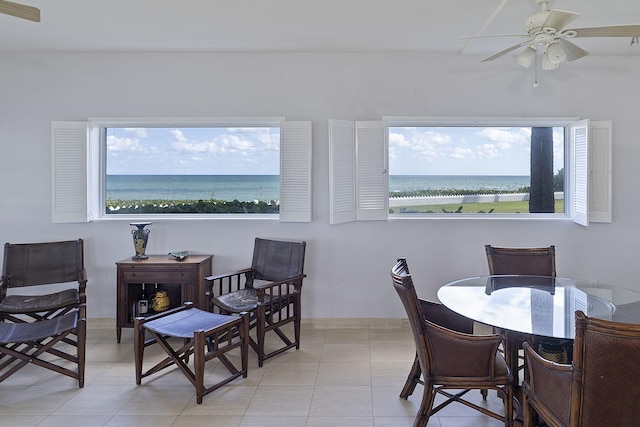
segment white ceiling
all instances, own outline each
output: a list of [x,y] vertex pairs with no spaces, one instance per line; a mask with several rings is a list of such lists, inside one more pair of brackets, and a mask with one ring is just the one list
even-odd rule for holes
[[[524,20],[541,7],[533,0],[194,0],[12,0],[40,8],[42,22],[36,23],[0,14],[0,52],[50,52],[71,51],[100,52],[104,51],[197,52],[440,52],[487,56],[524,40],[518,37],[460,40],[461,37],[482,34],[524,34]],[[582,13],[582,17],[570,24],[569,28],[640,23],[640,0],[553,0],[549,8]],[[593,55],[640,55],[640,45],[630,46],[630,38],[581,38],[573,41]]]

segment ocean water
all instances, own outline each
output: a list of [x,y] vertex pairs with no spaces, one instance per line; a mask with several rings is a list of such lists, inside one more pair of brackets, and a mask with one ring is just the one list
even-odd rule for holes
[[[275,175],[108,175],[106,181],[107,200],[152,200],[156,199],[173,200],[205,200],[214,199],[231,201],[235,199],[242,201],[258,200],[263,201],[279,200],[279,176]],[[465,189],[476,190],[480,189],[514,191],[522,187],[529,186],[530,180],[529,176],[478,176],[408,175],[392,175],[390,179],[389,191],[408,191],[422,189]]]
[[206,200],[213,199],[231,201],[236,199],[240,201],[250,201],[257,200],[264,201],[279,200],[279,176],[275,175],[107,175],[106,184],[106,191],[108,200]]
[[486,190],[515,191],[523,187],[528,187],[530,184],[530,176],[501,176],[479,175],[392,175],[390,178],[389,191],[409,191],[421,189],[440,190],[458,189],[473,190]]

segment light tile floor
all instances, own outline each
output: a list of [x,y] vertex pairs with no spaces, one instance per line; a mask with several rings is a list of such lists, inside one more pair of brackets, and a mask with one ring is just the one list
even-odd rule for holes
[[[258,368],[255,354],[250,350],[249,371],[247,379],[240,378],[205,396],[202,405],[196,405],[195,390],[181,372],[173,368],[142,380],[142,386],[135,385],[132,329],[123,330],[121,344],[116,344],[115,329],[89,329],[87,336],[87,359],[85,388],[79,389],[75,380],[36,366],[27,366],[0,384],[0,426],[200,426],[230,427],[235,426],[306,426],[311,427],[412,426],[422,393],[421,385],[407,401],[398,397],[412,363],[415,349],[409,329],[319,329],[303,328],[301,349],[288,351],[268,360],[262,368]],[[428,427],[491,427],[503,424],[459,404],[452,404],[430,419]],[[482,402],[479,392],[471,391],[475,399],[493,410],[499,410],[503,403],[492,392],[486,402]],[[225,370],[216,360],[207,364],[209,382]],[[157,345],[146,349],[145,366],[163,355]]]

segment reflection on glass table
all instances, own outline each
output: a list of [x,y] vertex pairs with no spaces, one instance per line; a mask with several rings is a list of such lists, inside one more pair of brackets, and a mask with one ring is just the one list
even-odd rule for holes
[[575,310],[582,310],[587,316],[624,323],[640,324],[640,292],[605,284],[574,279],[537,276],[490,276],[466,278],[446,284],[438,292],[438,298],[444,305],[456,312],[479,322],[505,329],[534,335],[568,339],[573,339],[575,331]]

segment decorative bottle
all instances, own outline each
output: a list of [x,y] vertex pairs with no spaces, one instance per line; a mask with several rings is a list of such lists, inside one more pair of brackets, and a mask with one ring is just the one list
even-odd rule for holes
[[142,286],[142,290],[138,302],[138,315],[143,315],[148,313],[148,303],[149,305],[148,297],[145,290],[145,285],[143,282]]

